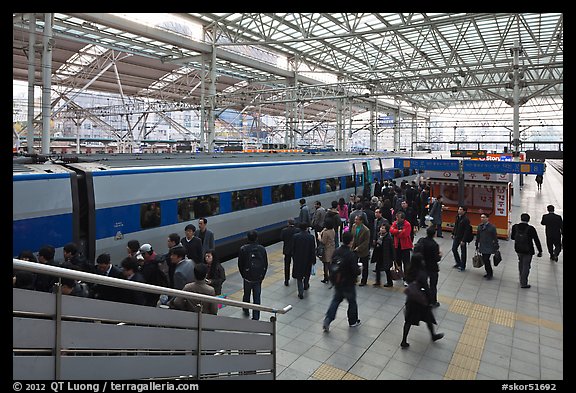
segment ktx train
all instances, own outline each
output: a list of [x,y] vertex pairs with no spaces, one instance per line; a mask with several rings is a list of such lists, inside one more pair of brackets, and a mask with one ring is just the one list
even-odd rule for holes
[[[75,157],[74,163],[58,163],[30,164],[13,162],[13,255],[17,256],[22,250],[37,250],[48,243],[56,248],[56,259],[62,259],[62,247],[69,242],[76,242],[91,262],[102,252],[110,253],[113,263],[118,264],[126,255],[126,243],[132,239],[151,244],[158,253],[167,253],[167,236],[174,231],[183,237],[185,225],[192,223],[197,227],[198,218],[206,216],[209,229],[214,232],[217,252],[223,261],[235,256],[240,245],[244,243],[247,230],[257,229],[261,243],[270,244],[279,240],[280,229],[285,226],[288,219],[299,215],[299,198],[305,198],[312,209],[314,200],[319,200],[325,208],[334,200],[362,192],[372,186],[372,179],[414,179],[415,173],[393,169],[393,156],[325,153],[315,155],[280,153],[255,155],[239,154],[234,156],[225,154],[167,155],[116,155]],[[422,157],[433,158],[432,154],[422,153]]]

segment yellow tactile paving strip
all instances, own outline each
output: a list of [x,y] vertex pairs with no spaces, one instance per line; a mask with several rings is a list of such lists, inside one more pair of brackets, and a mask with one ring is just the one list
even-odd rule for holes
[[468,318],[448,368],[443,379],[462,380],[475,380],[479,367],[490,322],[513,328],[516,320],[550,328],[555,330],[562,331],[564,326],[560,323],[550,321],[515,313],[515,312],[494,308],[458,299],[454,299],[450,304],[449,311],[452,312],[466,315]]
[[364,378],[337,368],[327,364],[322,364],[312,375],[313,378],[320,380],[364,380]]

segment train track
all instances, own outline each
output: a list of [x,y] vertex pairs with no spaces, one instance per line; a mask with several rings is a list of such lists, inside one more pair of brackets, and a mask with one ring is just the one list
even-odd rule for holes
[[563,176],[563,161],[561,160],[548,160],[545,162],[549,165],[559,173]]

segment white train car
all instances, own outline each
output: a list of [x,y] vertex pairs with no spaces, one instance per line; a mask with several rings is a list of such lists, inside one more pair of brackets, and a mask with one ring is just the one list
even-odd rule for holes
[[[245,243],[246,232],[253,229],[259,232],[261,243],[268,244],[278,241],[280,229],[286,225],[287,220],[299,215],[299,199],[305,198],[310,208],[317,199],[325,206],[342,197],[347,201],[351,193],[373,192],[372,179],[413,180],[416,174],[393,169],[393,156],[358,155],[335,153],[322,153],[317,155],[303,154],[212,155],[122,156],[99,157],[98,161],[67,164],[63,171],[68,174],[69,187],[61,187],[61,198],[66,198],[72,223],[66,226],[60,238],[43,238],[44,230],[58,231],[63,227],[56,222],[55,228],[45,228],[53,223],[48,221],[38,233],[24,232],[14,223],[14,237],[21,237],[20,243],[14,243],[14,253],[23,248],[35,250],[42,244],[53,244],[58,250],[69,241],[78,242],[89,260],[93,261],[102,252],[111,253],[113,263],[118,264],[126,255],[126,245],[129,240],[135,239],[142,243],[150,243],[159,254],[167,252],[167,236],[174,232],[183,237],[185,225],[192,223],[198,228],[198,218],[207,217],[209,230],[214,231],[217,251],[222,261],[234,257],[240,245]],[[14,201],[20,200],[22,192],[40,195],[40,190],[18,188],[14,189]],[[35,242],[25,242],[34,237]],[[16,173],[13,182],[18,183]],[[22,213],[28,208],[22,206]]]

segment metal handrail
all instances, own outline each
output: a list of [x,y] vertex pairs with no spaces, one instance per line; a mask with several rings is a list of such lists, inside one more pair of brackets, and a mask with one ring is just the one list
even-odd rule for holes
[[198,301],[203,301],[256,310],[273,313],[285,314],[292,309],[292,305],[288,305],[281,309],[270,307],[239,301],[180,290],[147,284],[85,272],[33,262],[20,260],[13,257],[13,268],[17,270],[21,270],[53,276],[68,278],[121,288],[141,291],[150,293],[170,295]]

